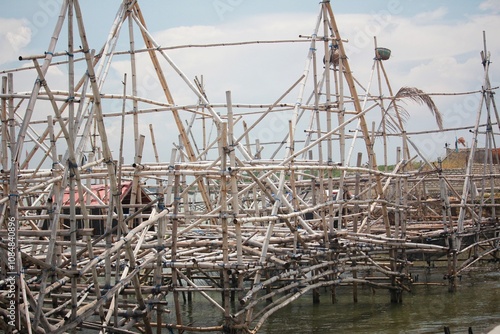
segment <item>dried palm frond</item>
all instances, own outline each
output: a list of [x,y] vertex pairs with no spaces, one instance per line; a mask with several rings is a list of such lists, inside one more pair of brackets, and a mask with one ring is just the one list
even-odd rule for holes
[[[403,108],[399,105],[395,106],[395,101],[407,99],[418,104],[427,106],[435,118],[437,126],[442,130],[443,128],[443,123],[442,116],[440,112],[431,97],[420,89],[413,87],[402,87],[396,94],[393,100],[387,109],[387,111],[394,110],[396,118],[401,119],[401,121],[405,121],[409,119],[410,115],[407,110]],[[395,121],[394,117],[388,117],[388,125],[391,129],[398,128],[398,124],[393,122]]]

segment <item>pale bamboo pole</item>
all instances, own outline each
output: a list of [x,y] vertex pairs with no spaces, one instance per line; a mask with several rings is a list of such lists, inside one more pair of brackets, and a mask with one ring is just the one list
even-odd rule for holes
[[[345,116],[344,118],[345,113],[344,96],[344,77],[343,79],[344,71],[344,63],[346,55],[343,57],[339,55],[339,67],[337,83],[338,81],[338,89],[337,93],[338,97],[338,110],[339,108],[338,117],[338,123],[341,124],[344,122]],[[346,147],[345,140],[346,136],[345,132],[345,128],[340,128],[340,161],[343,166],[345,163],[345,145]],[[342,186],[339,187],[339,193],[343,192],[342,191]],[[326,10],[324,15],[327,15]],[[331,124],[330,127],[331,130]]]
[[[386,111],[384,105],[384,100],[382,97],[383,95],[381,78],[380,73],[382,65],[382,59],[378,56],[377,51],[378,45],[376,36],[374,36],[374,51],[375,55],[374,60],[374,64],[376,64],[377,72],[377,80],[379,93],[378,95],[380,98],[379,102],[381,110],[381,120],[382,132],[383,146],[384,166],[384,170],[387,171],[388,165],[387,167],[388,162],[387,153],[387,142],[386,119]],[[392,91],[389,86],[390,95],[392,96]],[[398,116],[399,116],[397,109],[395,109]],[[384,71],[384,77],[386,74],[384,69]],[[397,101],[393,100],[393,104]],[[401,121],[399,126],[402,126]],[[400,129],[403,130],[403,128]],[[396,160],[399,161],[399,159]]]
[[239,209],[240,205],[238,195],[238,182],[236,173],[231,171],[236,167],[235,145],[234,128],[234,120],[233,116],[231,92],[226,90],[226,100],[228,107],[228,132],[227,136],[229,152],[229,166],[231,190],[232,201],[231,203],[232,207],[233,223],[235,225],[235,229],[237,246],[237,258],[238,264],[242,264],[243,259],[242,256],[242,245],[241,224],[236,218],[239,214]]
[[[130,63],[131,67],[132,85],[132,96],[137,96],[137,67],[136,60],[135,39],[134,34],[133,19],[131,15],[128,15],[128,23],[129,41]],[[139,128],[138,123],[138,101],[134,99],[132,102],[133,120],[134,141],[135,155],[136,157],[138,153]],[[132,10],[132,7],[129,3],[128,10]]]
[[[120,290],[117,290],[115,294],[113,294],[108,311],[105,317],[103,317],[104,321],[104,325],[108,324],[113,314],[115,315],[115,327],[117,323],[118,301]],[[136,257],[140,248],[140,246],[144,239],[145,233],[147,232],[147,228],[142,230],[142,235],[138,239],[137,243],[133,252],[135,258]],[[123,271],[121,275],[117,281],[120,281],[126,278],[129,272],[130,266],[126,266]],[[108,256],[104,259],[108,260],[112,260],[110,256]],[[106,333],[105,329],[100,333]],[[160,218],[158,221],[162,220],[164,218]],[[111,288],[110,284],[107,288]],[[120,256],[116,259],[119,260]],[[118,276],[118,271],[116,273]]]
[[[86,100],[86,87],[88,82],[86,73],[80,80],[76,86],[75,85],[75,90],[82,88],[82,92],[78,94],[74,94],[81,97],[79,101],[79,115],[83,107],[84,103]],[[26,168],[28,164],[37,151],[40,146],[36,145],[31,150],[26,157],[23,163],[21,164],[21,168]],[[42,143],[45,139],[48,134],[47,129],[40,135],[37,135],[37,142]],[[69,100],[70,99],[66,98],[62,101],[64,102],[59,111],[62,114],[68,104]],[[56,95],[60,95],[60,92],[53,91],[53,100],[60,100]],[[48,97],[44,96],[38,95],[37,99],[48,99]],[[82,141],[86,142],[85,138],[87,138],[84,131]],[[69,93],[65,92],[65,95],[69,97]],[[79,124],[79,118],[75,121]],[[61,133],[63,132],[59,132],[58,138]],[[77,125],[74,127],[78,129]],[[79,152],[80,148],[76,151]],[[35,66],[31,67],[35,69]],[[84,118],[84,115],[80,116]],[[77,159],[79,161],[79,155]]]
[[[156,298],[160,299],[163,295],[161,292],[161,286],[163,285],[162,272],[162,257],[159,251],[157,257],[156,267],[154,270],[154,276],[155,282],[157,289],[156,294]],[[163,243],[166,231],[167,219],[162,217],[158,222],[157,233],[158,231],[157,240],[157,246],[159,250],[165,247]],[[162,330],[163,317],[164,307],[161,303],[157,307],[157,312],[156,316],[157,320],[156,333],[161,334]]]
[[[329,56],[334,52],[329,45],[329,39],[325,38],[330,35],[329,28],[327,8],[324,3],[322,7],[324,32],[325,68],[325,89],[326,101],[325,103],[327,119],[327,132],[331,132],[332,126],[332,111],[330,110],[331,100],[330,65],[330,61],[333,57]],[[344,83],[343,76],[344,68],[343,63],[345,55],[339,55],[339,65],[338,76],[334,74],[335,86],[339,111],[337,115],[339,124],[344,123]],[[341,173],[337,197],[341,204],[337,212],[337,222],[339,230],[343,228],[343,211],[342,207],[343,193],[343,185],[344,173]],[[339,140],[340,148],[340,164],[345,165],[345,126],[339,129],[340,136]],[[331,135],[327,139],[327,159],[328,163],[333,163],[333,146]],[[334,219],[335,221],[333,206],[330,206],[328,213],[328,226],[330,231],[334,231]],[[331,170],[328,173],[328,195],[332,197],[333,191],[333,176]],[[326,247],[329,245],[328,239],[325,239]],[[332,42],[332,47],[336,47]]]
[[[474,130],[472,131],[473,135],[471,142],[472,142],[468,159],[465,173],[465,177],[461,199],[461,205],[458,219],[457,224],[457,233],[462,233],[464,228],[465,210],[466,205],[467,207],[467,200],[469,196],[471,184],[471,177],[472,169],[474,162],[474,158],[477,147],[478,128],[479,128],[481,113],[483,106],[485,102],[485,93],[483,93],[476,113],[476,118]],[[487,87],[488,83],[488,74],[490,61],[489,56],[485,54],[483,57],[484,74],[483,81],[483,87]],[[460,238],[457,241],[456,249],[459,250],[460,248]]]
[[[345,78],[348,84],[349,90],[353,99],[354,106],[359,116],[360,124],[362,130],[366,148],[369,155],[372,155],[372,170],[377,168],[376,158],[373,149],[373,144],[370,138],[369,133],[364,116],[361,116],[363,112],[352,76],[352,72],[349,63],[346,58],[344,63],[345,73]],[[330,3],[326,3],[325,5],[327,9],[334,34],[338,43],[340,55],[341,57],[346,55],[342,39],[341,39]],[[382,214],[387,237],[391,234],[387,208],[387,205],[382,205]],[[382,189],[382,184],[380,178],[376,177],[376,189],[378,197],[382,199],[385,197]]]
[[[97,76],[96,80],[98,80],[97,85],[101,89],[107,76],[111,61],[114,55],[114,52],[120,32],[121,32],[121,28],[125,19],[128,14],[127,10],[125,7],[125,2],[122,2],[119,7],[116,15],[112,25],[109,31],[105,44],[98,54],[100,55],[100,60],[95,71]],[[85,50],[82,51],[85,53]]]
[[150,134],[152,143],[153,151],[155,158],[156,163],[160,163],[159,155],[158,152],[155,137],[154,133],[153,126],[152,124],[149,124]]
[[[90,106],[91,100],[86,98],[86,93],[90,79],[86,73],[80,80],[74,89],[80,88],[84,97],[80,98],[76,122],[77,124],[76,129],[76,133],[82,133],[80,141],[76,147],[75,152],[76,160],[81,162],[84,149],[89,142],[89,138],[91,133],[90,128],[92,123],[91,110]],[[76,137],[75,142],[76,144]]]
[[[74,195],[75,183],[78,189],[80,206],[86,222],[88,221],[87,212],[85,206],[79,171],[75,156],[73,136],[66,127],[62,119],[58,108],[54,99],[51,99],[51,104],[58,120],[62,131],[67,142],[67,154],[69,155],[68,162],[67,173],[64,174],[63,180],[69,179],[70,209],[70,225],[72,244],[76,243],[76,221],[74,217],[76,205]],[[44,88],[48,96],[51,97],[52,95],[51,91],[46,82],[43,72],[36,59],[32,59],[39,76],[41,84]],[[47,261],[51,261],[54,251],[54,247],[49,244],[47,255]],[[76,248],[72,247],[73,270],[76,270]],[[44,293],[39,293],[39,303],[43,303]],[[59,199],[62,198],[63,191],[60,191]],[[59,215],[57,212],[55,219],[59,220]],[[40,316],[35,312],[35,320]],[[53,226],[55,227],[57,221],[53,220]],[[61,201],[56,201],[56,205],[60,205]],[[76,292],[71,295],[76,297]],[[71,313],[76,315],[76,310]]]
[[[131,204],[135,204],[140,202],[141,195],[140,184],[140,175],[134,172],[134,176],[132,181],[130,201]],[[140,166],[142,162],[142,156],[144,147],[145,139],[145,135],[140,135],[137,142],[136,153],[137,154],[134,159],[134,166],[137,170],[138,166]],[[129,228],[131,228],[133,224],[133,221],[129,221]],[[133,215],[134,210],[132,207],[129,212]]]
[[[20,127],[19,132],[19,137],[16,142],[15,154],[14,161],[19,165],[23,149],[27,128],[31,119],[41,86],[41,83],[37,80],[31,93],[25,115],[24,114],[23,122]],[[41,68],[41,72],[45,75],[51,63],[58,38],[64,22],[68,4],[68,0],[64,0],[61,6],[61,9],[58,18],[48,49],[45,53],[44,62]]]
[[124,138],[125,120],[126,98],[125,98],[127,86],[127,75],[128,74],[124,73],[122,84],[123,84],[123,91],[122,112],[120,132],[119,150],[118,165],[118,172],[117,179],[118,177],[117,185],[118,183],[118,188],[121,189],[122,183],[122,172],[124,161],[123,154]]
[[[113,163],[112,155],[109,146],[103,120],[101,99],[92,62],[90,58],[89,47],[86,37],[80,6],[77,0],[74,5],[83,49],[85,54],[86,62],[94,99],[94,115],[101,140],[104,160],[108,170],[110,186],[110,193],[114,196],[109,209],[112,213],[112,206],[115,205],[118,212],[122,210],[120,195],[117,188],[117,184],[115,176],[115,167]],[[137,293],[137,301],[140,309],[147,309],[140,289],[140,283],[137,276],[133,276],[132,281]],[[126,243],[126,251],[130,261],[132,270],[135,267],[135,258],[129,245]],[[143,320],[147,334],[152,334],[152,332],[148,317],[144,317]],[[123,232],[128,232],[128,229],[122,220],[118,222]],[[108,216],[109,221],[112,216]]]
[[299,79],[292,84],[272,105],[268,107],[266,111],[262,113],[259,117],[250,127],[246,128],[243,132],[236,140],[237,144],[238,143],[249,134],[252,129],[259,124],[261,124],[261,121],[279,104],[282,100],[284,98],[299,84],[304,80],[305,75],[301,75]]
[[[316,132],[318,137],[322,136],[321,135],[321,124],[319,107],[320,99],[320,85],[318,85],[317,76],[317,54],[318,53],[314,52],[313,57],[313,75],[314,85],[313,89],[314,103],[314,111],[311,118],[315,118],[316,124]],[[318,161],[320,164],[324,162],[323,155],[323,143],[321,140],[317,145],[318,157]],[[313,133],[312,130],[305,143],[306,148],[309,144]],[[324,82],[325,74],[322,77],[322,83]],[[307,153],[305,150],[303,156],[304,159]]]
[[[31,324],[29,320],[30,319],[29,314],[29,301],[27,297],[27,293],[26,291],[28,288],[25,281],[25,274],[21,271],[19,282],[20,280],[21,288],[22,298],[24,302],[24,313],[26,322],[25,327],[27,330],[27,334],[31,334],[32,332]],[[22,263],[22,259],[20,258],[18,259],[19,263]],[[21,257],[20,253],[18,253],[18,256]]]
[[[137,2],[134,6],[134,11],[130,12],[137,25],[139,26],[145,42],[148,47],[154,46],[158,49],[159,45],[155,41],[146,28],[144,19]],[[180,137],[187,152],[190,161],[195,161],[196,159],[194,152],[181,120],[177,109],[172,109],[172,113],[177,126],[180,133]],[[171,105],[175,104],[159,62],[155,52],[151,51],[149,54],[156,71],[159,80],[166,98]],[[205,98],[187,78],[166,54],[165,52],[160,50],[160,53],[164,58],[182,78],[203,103],[208,105],[208,101]],[[203,183],[201,181],[198,186],[206,206],[210,209],[211,205],[210,199]],[[220,125],[221,120],[217,113],[210,107],[208,109],[217,126],[219,123]]]
[[[19,165],[24,144],[27,128],[32,116],[34,108],[39,92],[41,85],[41,81],[37,80],[31,93],[27,108],[25,114],[23,122],[20,127],[18,137],[14,142],[13,124],[11,128],[11,142],[12,148],[11,157],[10,180],[10,216],[14,221],[18,222],[17,197],[18,196],[16,183]],[[67,0],[65,0],[62,5],[54,31],[46,53],[44,62],[40,70],[44,75],[47,71],[50,63],[52,59],[52,55],[56,46],[57,40],[63,25],[64,19],[68,4]],[[39,303],[35,311],[35,316],[33,324],[35,328],[38,326],[43,301],[43,297],[38,299]],[[42,325],[46,331],[50,331],[51,327],[43,316]],[[16,311],[18,311],[19,300],[16,298]],[[14,122],[14,114],[9,116]],[[22,265],[16,262],[17,269]],[[15,285],[19,288],[19,282],[16,278],[17,284]],[[52,256],[47,256],[49,262]],[[19,329],[19,322],[15,325]],[[44,279],[41,284],[46,284]],[[16,224],[16,232],[17,230],[17,222]],[[20,295],[16,292],[16,296]]]
[[[228,307],[229,306],[224,307],[222,306],[218,303],[206,293],[204,291],[200,290],[200,294],[204,297],[217,309],[223,312],[225,314]],[[180,271],[180,270],[176,269],[175,270],[179,275],[180,277],[186,281],[189,285],[193,287],[198,288],[198,286],[184,274]],[[227,290],[225,289],[224,294]]]
[[[306,83],[310,69],[310,65],[313,57],[313,51],[310,47],[307,57],[302,78],[300,81],[299,92],[294,109],[292,117],[292,128],[295,129],[299,109],[302,101]],[[279,182],[276,191],[276,200],[271,211],[271,215],[276,215],[280,207],[281,203],[287,202],[290,207],[292,206],[286,200],[283,195],[283,188],[285,181],[286,175],[284,171],[281,171],[279,178]],[[266,261],[267,250],[269,245],[270,238],[273,232],[275,224],[275,220],[271,220],[269,223],[264,244],[263,245],[259,262],[265,263]],[[291,148],[293,144],[290,134],[288,137],[288,141],[286,157],[291,160],[294,153]],[[316,35],[321,21],[321,13],[319,13],[313,35]],[[261,276],[261,271],[258,271],[254,278],[254,284],[259,284]],[[252,312],[250,309],[246,317],[247,326],[252,316]],[[314,42],[310,44],[314,47]]]
[[410,155],[406,137],[407,136],[406,131],[404,127],[402,119],[397,106],[396,100],[394,97],[391,85],[390,86],[389,80],[384,67],[383,63],[380,61],[379,65],[382,70],[387,86],[389,90],[389,94],[391,97],[392,101],[398,122],[398,124],[401,130],[401,132],[403,143],[403,154],[404,152],[403,158],[405,159],[409,159]]
[[[75,123],[74,106],[74,72],[73,39],[73,0],[68,0],[68,14],[67,18],[68,34],[68,54],[69,58],[68,65],[68,82],[69,102],[68,109],[69,115],[68,134],[70,139],[68,142],[68,149],[70,152],[70,164],[74,164],[73,166],[69,165],[69,184],[70,206],[70,226],[71,256],[71,270],[77,270],[76,240],[77,225],[75,216],[76,214],[75,191],[75,175],[72,170],[77,163],[74,159],[74,141],[76,136],[74,127]],[[78,301],[77,294],[77,277],[74,275],[71,279],[71,305],[70,318],[71,320],[75,319],[76,315]],[[80,197],[80,201],[82,201],[83,197]],[[82,212],[85,207],[81,207]],[[75,333],[74,329],[70,332]]]
[[[218,145],[221,162],[220,166],[221,171],[219,199],[220,213],[220,222],[222,233],[222,257],[223,269],[227,266],[229,260],[228,253],[229,255],[228,240],[228,217],[229,213],[228,209],[227,194],[228,179],[226,175],[228,170],[227,167],[227,153],[229,149],[228,142],[228,128],[226,122],[222,122],[219,127],[220,130],[218,136],[219,145]],[[229,276],[227,270],[222,269],[221,272],[224,290],[222,295],[223,300],[225,324],[230,325],[230,320],[229,313],[230,315],[229,282]],[[230,102],[230,93],[226,91],[226,99]]]
[[[175,262],[177,258],[178,227],[179,223],[178,215],[179,213],[180,199],[179,195],[180,187],[180,173],[178,173],[178,167],[176,164],[173,186],[173,197],[174,195],[171,223],[172,225],[171,230],[171,261]],[[180,306],[179,299],[179,293],[176,288],[178,285],[178,271],[174,268],[172,268],[172,280],[174,304],[176,320],[177,325],[182,325],[182,319]]]

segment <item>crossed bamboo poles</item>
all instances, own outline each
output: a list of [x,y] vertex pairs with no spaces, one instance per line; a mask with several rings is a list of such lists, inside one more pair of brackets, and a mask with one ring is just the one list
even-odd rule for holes
[[[235,130],[236,119],[230,91],[226,95],[227,116],[220,117],[199,84],[190,81],[148,31],[137,1],[122,2],[104,47],[95,55],[88,44],[78,0],[65,0],[48,49],[43,55],[22,58],[32,63],[39,76],[29,97],[13,93],[12,74],[3,86],[10,88],[8,99],[2,99],[2,163],[9,176],[8,188],[3,187],[2,215],[17,221],[50,222],[48,235],[33,224],[34,235],[18,229],[16,239],[21,241],[17,249],[18,325],[28,330],[60,333],[73,330],[78,326],[129,333],[136,325],[149,334],[164,327],[204,331],[232,328],[242,331],[257,331],[272,313],[308,292],[323,286],[334,287],[341,284],[363,284],[390,289],[392,301],[397,301],[409,280],[405,270],[398,267],[397,251],[447,254],[449,247],[422,244],[399,236],[399,231],[390,225],[388,209],[403,212],[410,209],[408,203],[392,202],[385,198],[386,190],[395,183],[399,186],[415,175],[398,168],[392,173],[378,172],[372,137],[364,117],[371,109],[362,105],[329,1],[322,2],[313,33],[308,39],[310,47],[304,72],[292,86],[237,138]],[[192,108],[175,106],[158,55],[172,67],[196,96],[203,108],[200,114],[215,124],[217,137],[208,147],[218,148],[219,156],[211,161],[201,160],[190,139],[192,126],[184,127],[179,111]],[[139,101],[158,105],[172,115],[180,135],[182,147],[174,149],[169,163],[142,163],[144,136],[139,133]],[[107,138],[102,103],[103,98],[131,99],[133,103],[135,161],[133,166],[126,166],[114,158]],[[241,142],[278,106],[292,110],[283,158],[267,160],[252,155],[250,148]],[[133,96],[114,96],[101,93],[112,60],[120,33],[128,22]],[[225,325],[192,328],[184,323],[181,311],[182,291],[197,291],[221,312]],[[167,102],[149,100],[137,96],[135,53],[148,52]],[[370,163],[367,169],[345,165],[346,126],[358,121]],[[123,216],[120,186],[123,177],[133,181],[131,204],[140,203],[138,196],[141,179],[161,180],[157,199],[140,206],[129,206],[130,217]],[[315,116],[317,139],[309,136],[303,148],[298,148],[296,130],[300,117],[309,106],[304,104],[304,96],[312,67],[314,84],[312,112]],[[90,236],[90,192],[89,181],[109,184],[108,202],[95,197],[105,212],[99,217],[107,230],[102,237]],[[47,127],[26,159],[22,160],[26,139],[34,131],[31,124],[36,102],[45,98],[49,100],[55,116],[47,118]],[[68,56],[68,92],[53,91],[45,76],[55,57]],[[364,192],[357,192],[354,199],[342,200],[344,184],[354,185],[349,176],[354,174],[356,187],[360,189],[362,175],[370,180]],[[44,159],[51,159],[53,168],[44,172],[41,162],[35,170],[23,170],[38,150],[44,150]],[[167,310],[162,300],[171,291],[173,296],[176,323],[166,323],[164,317]],[[65,19],[68,23],[68,52],[54,52]],[[197,284],[190,276],[193,270],[211,280],[215,271],[222,283],[208,286]],[[390,284],[384,285],[356,276],[364,271],[373,271],[390,278]],[[25,115],[17,129],[14,96],[28,100]],[[31,212],[19,198],[34,198],[42,213],[30,220]],[[76,82],[74,67],[76,54],[81,54],[87,72]],[[322,74],[318,73],[317,44],[323,44],[325,64]],[[135,50],[134,22],[146,45],[146,50]],[[95,156],[82,166],[83,150],[90,140]],[[62,213],[62,198],[67,187],[71,201],[69,216]],[[189,194],[194,191],[201,199],[198,210],[189,209]],[[280,102],[297,87],[299,92],[295,103],[288,106]],[[339,164],[333,162],[334,152],[332,138],[339,135]],[[67,152],[60,160],[56,143],[62,134]],[[339,53],[337,71],[330,73],[330,54]],[[75,51],[73,37],[75,19],[82,47]],[[231,292],[239,294],[240,309],[230,309]],[[125,312],[126,299],[121,295],[134,296],[133,313]],[[318,148],[319,160],[303,159],[312,148]],[[28,245],[20,236],[46,238]],[[458,229],[459,233],[467,228],[464,210]],[[217,302],[208,292],[222,292],[222,303]],[[482,245],[498,242],[498,236],[475,243]],[[326,113],[326,131],[322,132],[320,112]],[[46,311],[45,305],[65,300],[63,304]],[[339,197],[336,201],[324,194],[333,194],[338,186]],[[332,113],[338,113],[338,126],[333,126]],[[391,261],[391,268],[383,267],[378,261]],[[262,302],[272,298],[273,302],[260,310]],[[78,230],[77,220],[84,221],[84,229]],[[344,89],[350,93],[350,100],[344,100]],[[69,220],[69,228],[62,225],[63,218]],[[346,111],[346,104],[353,104],[353,111]],[[7,142],[12,149],[10,165]],[[408,142],[418,149],[406,136],[403,145]],[[476,223],[483,223],[480,217],[474,216]],[[354,210],[354,214],[344,213],[344,209]],[[144,214],[146,208],[153,209],[151,214]],[[75,212],[78,203],[82,214]],[[353,225],[359,219],[361,226]]]

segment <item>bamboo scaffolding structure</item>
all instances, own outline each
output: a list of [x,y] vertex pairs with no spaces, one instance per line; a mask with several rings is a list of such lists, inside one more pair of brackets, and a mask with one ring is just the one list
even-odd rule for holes
[[[484,260],[499,259],[500,231],[496,219],[500,178],[495,127],[499,121],[488,71],[492,61],[485,44],[482,56],[484,75],[483,90],[453,93],[431,93],[426,96],[482,95],[474,125],[408,132],[396,106],[393,116],[386,109],[402,99],[392,91],[382,59],[375,58],[366,89],[356,79],[330,3],[321,1],[311,36],[297,39],[160,46],[151,33],[137,1],[121,2],[102,48],[90,49],[79,0],[64,0],[47,51],[19,58],[32,63],[22,69],[0,70],[2,74],[0,98],[0,179],[0,314],[7,315],[10,281],[15,280],[16,324],[0,330],[33,333],[70,333],[82,328],[103,333],[160,333],[168,331],[258,333],[270,317],[278,310],[311,293],[316,304],[325,293],[334,303],[339,289],[351,288],[354,303],[364,296],[362,286],[389,291],[392,303],[400,303],[405,293],[412,290],[411,267],[420,262],[446,261],[449,290],[458,290],[457,277]],[[206,78],[190,80],[171,57],[170,50],[300,42],[307,46],[302,74],[270,103],[237,103],[228,89],[224,101],[211,101],[204,88]],[[417,137],[443,131],[472,130],[474,143],[481,134],[486,136],[485,147],[469,147],[467,167],[458,171],[445,169],[446,158],[435,163],[423,155]],[[144,70],[141,54],[146,55],[163,97],[140,96],[140,78]],[[163,115],[177,130],[175,143],[165,152],[164,125],[148,120],[150,137],[141,134],[144,119],[155,113]],[[125,72],[118,92],[108,92],[115,58],[129,54],[129,83]],[[196,103],[177,105],[167,74],[172,69]],[[258,134],[278,112],[285,129],[278,140],[264,140]],[[14,76],[20,71],[33,71],[37,79],[31,92],[15,91]],[[47,75],[49,68],[61,68],[68,78],[65,89]],[[400,137],[403,146],[396,149],[396,165],[389,166],[388,141]],[[392,134],[385,126],[369,128],[368,118],[373,114],[394,125]],[[216,311],[213,319],[198,319],[198,309],[203,302]],[[10,242],[15,239],[15,267],[9,267]],[[34,106],[47,105],[49,115],[37,118]],[[376,149],[384,152],[383,165],[377,165]],[[68,40],[61,53],[57,41],[62,35]],[[116,141],[108,124],[118,122]],[[136,36],[143,38],[146,47],[136,47]],[[121,39],[126,39],[128,50],[119,50]],[[134,163],[126,163],[127,150]],[[357,151],[360,143],[367,156]],[[358,155],[354,166],[350,161],[353,155]],[[193,312],[188,318],[186,304]]]

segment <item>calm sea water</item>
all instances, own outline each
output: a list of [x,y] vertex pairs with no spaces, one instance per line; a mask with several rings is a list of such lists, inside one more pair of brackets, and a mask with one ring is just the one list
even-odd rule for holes
[[[418,275],[418,283],[428,282],[433,285],[414,285],[412,293],[403,293],[403,304],[390,304],[389,291],[378,289],[374,291],[369,288],[359,287],[358,303],[352,302],[352,287],[337,287],[337,301],[332,304],[329,296],[330,290],[321,290],[321,304],[312,304],[312,295],[306,295],[273,314],[260,330],[258,334],[278,334],[291,333],[295,334],[338,333],[361,334],[372,333],[388,334],[405,333],[409,334],[434,333],[444,333],[444,326],[448,326],[452,334],[466,334],[470,326],[474,334],[485,333],[500,324],[500,263],[475,268],[462,275],[457,293],[449,293],[446,285],[437,285],[446,283],[443,279],[444,270],[435,267],[429,272],[425,267],[413,268],[412,272],[414,276]],[[183,323],[193,326],[212,326],[221,324],[222,319],[219,312],[204,298],[198,294],[193,294],[193,301],[189,303],[182,302]],[[164,321],[176,323],[173,310]],[[168,294],[169,304],[173,307],[172,295]],[[82,330],[84,334],[97,333],[97,331]],[[214,299],[219,300],[220,295],[213,295]],[[170,333],[166,328],[161,333]]]
[[[390,304],[388,291],[377,290],[374,295],[369,289],[360,290],[358,303],[352,303],[352,289],[338,289],[337,303],[331,305],[325,296],[321,305],[312,305],[312,298],[303,298],[281,310],[272,317],[264,327],[262,332],[267,334],[290,333],[380,333],[388,334],[405,333],[444,333],[444,326],[448,326],[452,334],[468,333],[468,327],[472,328],[474,334],[487,332],[500,323],[500,276],[499,265],[486,273],[482,268],[462,276],[458,293],[449,293],[446,286],[428,285],[416,285],[413,292],[404,294],[402,305]],[[443,282],[441,273],[437,271],[428,276],[425,270],[419,270],[419,281]]]
[[[258,333],[267,334],[298,333],[302,334],[331,333],[376,333],[387,334],[406,333],[410,334],[425,333],[444,333],[444,326],[448,326],[452,334],[468,333],[468,327],[472,328],[474,334],[486,333],[500,323],[500,263],[476,268],[461,276],[458,293],[449,293],[446,285],[436,285],[443,282],[443,270],[434,267],[430,272],[425,268],[413,268],[412,274],[419,277],[418,283],[430,282],[434,285],[415,285],[412,292],[403,294],[403,304],[390,304],[389,291],[377,289],[374,293],[370,288],[359,288],[358,303],[352,303],[352,287],[338,287],[336,303],[332,304],[329,295],[329,290],[321,290],[321,304],[312,304],[312,296],[306,295],[272,315]],[[195,326],[200,326],[220,323],[214,316],[216,312],[201,296],[196,296],[192,305],[185,304],[185,322]]]

